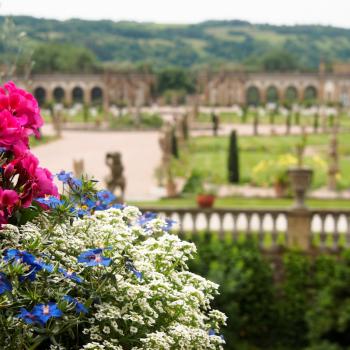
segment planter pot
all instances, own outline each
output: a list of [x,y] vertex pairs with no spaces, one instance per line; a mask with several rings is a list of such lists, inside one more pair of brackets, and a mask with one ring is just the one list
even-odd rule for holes
[[215,196],[214,195],[206,194],[199,194],[196,199],[197,203],[200,208],[212,208],[215,200]]
[[310,187],[312,180],[313,170],[308,168],[292,168],[288,170],[288,175],[290,179],[291,186],[295,194],[295,201],[294,208],[299,209],[306,209],[305,200],[306,192]]

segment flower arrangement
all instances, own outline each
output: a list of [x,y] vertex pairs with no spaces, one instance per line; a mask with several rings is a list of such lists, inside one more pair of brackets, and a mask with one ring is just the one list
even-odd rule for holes
[[[0,349],[11,350],[31,349],[70,350],[176,349],[222,349],[225,340],[220,336],[220,328],[225,322],[225,315],[211,308],[211,302],[218,291],[218,285],[188,271],[187,262],[197,252],[194,244],[183,241],[169,232],[174,222],[150,213],[142,213],[135,207],[118,204],[114,195],[107,191],[96,191],[95,181],[74,178],[71,174],[63,171],[56,176],[63,184],[63,193],[59,195],[52,176],[47,170],[40,168],[29,151],[27,136],[38,129],[32,124],[17,120],[20,114],[16,110],[5,107],[0,117],[1,123],[8,119],[14,133],[23,133],[22,143],[16,144],[16,138],[3,143],[0,190],[2,224],[0,234]],[[11,83],[2,93],[8,99],[12,92],[19,90]],[[28,106],[37,107],[34,100],[21,91],[20,96],[27,96],[23,103],[31,101]],[[10,126],[1,128],[2,135],[11,134]],[[26,216],[26,220],[20,220],[24,210],[32,214]]]
[[39,160],[29,151],[29,136],[33,134],[37,137],[40,137],[39,130],[43,123],[37,102],[32,95],[23,90],[18,88],[11,81],[0,88],[0,204],[0,225],[10,221],[13,223],[21,223],[24,217],[28,217],[28,212],[33,210],[33,206],[36,198],[43,197],[47,195],[58,197],[58,192],[57,188],[53,182],[53,178],[51,174],[47,169],[39,167]]

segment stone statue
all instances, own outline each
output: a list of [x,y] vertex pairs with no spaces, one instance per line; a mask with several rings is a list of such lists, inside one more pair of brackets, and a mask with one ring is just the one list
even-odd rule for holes
[[123,174],[124,169],[121,158],[121,153],[117,152],[113,152],[111,153],[107,153],[105,160],[106,165],[110,168],[110,175],[107,176],[105,180],[106,181],[107,189],[113,193],[115,192],[116,188],[120,187],[120,200],[123,201],[125,192],[126,184],[126,180]]
[[74,159],[73,162],[73,171],[75,176],[77,177],[81,177],[83,175],[85,167],[84,165],[84,161],[83,159],[77,160]]

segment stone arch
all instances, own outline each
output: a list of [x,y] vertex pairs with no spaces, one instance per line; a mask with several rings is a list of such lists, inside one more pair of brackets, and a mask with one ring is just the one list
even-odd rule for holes
[[39,106],[43,106],[44,105],[46,101],[47,95],[45,88],[44,88],[40,86],[34,89],[34,96],[38,102]]
[[72,100],[73,104],[76,103],[83,103],[84,101],[84,90],[79,86],[75,86],[72,90]]
[[273,85],[270,85],[266,90],[266,102],[271,103],[277,103],[279,100],[279,95],[277,87]]
[[285,91],[285,95],[284,98],[286,102],[291,103],[296,102],[298,99],[298,91],[296,87],[292,85],[291,85],[287,87]]
[[246,93],[246,101],[247,105],[259,105],[260,103],[261,96],[260,91],[257,86],[251,86],[247,88]]
[[63,88],[59,86],[58,86],[53,89],[53,98],[55,102],[59,103],[63,103],[64,101],[65,96],[65,92]]
[[98,86],[95,86],[91,89],[90,96],[91,103],[96,104],[102,104],[104,95],[103,90],[102,88]]
[[308,102],[312,102],[316,101],[318,96],[318,92],[316,87],[312,85],[308,85],[304,90],[304,101]]

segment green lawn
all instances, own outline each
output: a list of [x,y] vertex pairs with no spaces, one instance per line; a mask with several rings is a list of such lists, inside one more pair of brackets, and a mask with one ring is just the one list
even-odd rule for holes
[[[234,123],[235,124],[252,124],[254,121],[254,113],[249,113],[245,116],[239,116],[232,112],[223,112],[219,114],[220,118],[220,122],[226,124]],[[267,115],[263,117],[259,117],[258,120],[259,124],[267,124],[286,125],[287,119],[286,117],[279,114],[277,114],[273,117]],[[292,125],[297,125],[314,126],[314,116],[300,116],[298,121],[297,115],[292,115],[290,121]],[[201,123],[211,123],[211,115],[204,113],[200,113],[198,117],[197,121]],[[348,114],[344,113],[340,115],[340,122],[342,126],[350,127],[350,118]],[[323,128],[322,127],[322,120],[323,119],[319,118],[319,129]]]
[[[296,146],[300,141],[300,136],[243,136],[238,138],[240,165],[240,184],[255,184],[259,186],[270,186],[273,181],[274,168],[268,169],[257,173],[253,171],[257,164],[262,161],[277,161],[287,154],[295,155]],[[173,162],[173,169],[176,176],[187,178],[195,168],[206,177],[219,184],[227,184],[227,169],[229,137],[199,137],[190,139],[188,147],[183,147],[180,151],[180,159]],[[305,159],[305,163],[313,167],[315,171],[313,183],[314,188],[320,187],[325,185],[327,180],[327,172],[328,152],[330,139],[330,135],[319,134],[308,136],[307,143],[307,153]],[[343,189],[350,188],[350,139],[347,133],[339,134],[340,174],[338,181],[339,188]]]
[[[237,209],[251,208],[255,209],[260,208],[264,209],[269,208],[287,208],[291,207],[293,200],[289,198],[278,199],[272,198],[253,198],[231,197],[225,198],[218,198],[215,203],[215,208],[239,208]],[[164,199],[153,201],[128,202],[128,204],[136,205],[140,207],[152,207],[195,208],[197,205],[194,197],[187,197],[189,198],[168,199]],[[350,209],[350,200],[328,200],[310,199],[306,202],[310,208],[319,209]]]

